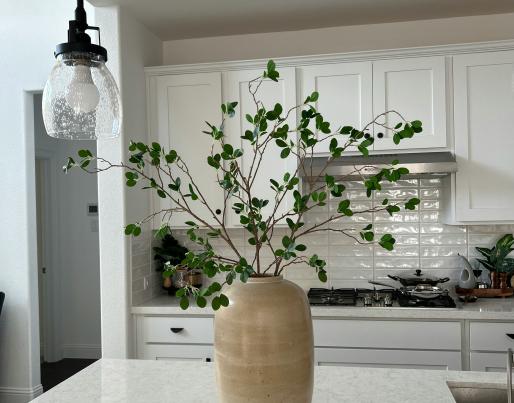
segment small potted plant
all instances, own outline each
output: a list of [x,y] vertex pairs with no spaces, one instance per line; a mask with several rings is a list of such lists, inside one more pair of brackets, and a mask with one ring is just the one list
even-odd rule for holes
[[183,246],[169,233],[162,238],[161,245],[153,248],[155,253],[154,258],[157,262],[156,270],[162,273],[163,277],[163,286],[169,293],[174,295],[177,289],[189,286],[201,286],[202,282],[202,278],[201,273],[197,270],[192,270],[182,264],[189,250]]
[[511,272],[514,267],[514,258],[507,257],[514,249],[512,246],[514,245],[514,238],[512,234],[506,234],[500,238],[492,248],[476,247],[476,249],[485,259],[476,259],[490,272],[491,288],[495,289],[502,288],[502,289],[507,288],[507,276],[509,272]]

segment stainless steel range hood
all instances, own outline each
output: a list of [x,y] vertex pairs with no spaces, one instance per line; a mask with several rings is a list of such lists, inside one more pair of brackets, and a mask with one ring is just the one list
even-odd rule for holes
[[[395,160],[400,160],[399,166],[405,167],[409,169],[408,177],[437,176],[444,176],[457,171],[457,164],[454,155],[449,152],[431,152],[429,153],[387,154],[371,155],[367,157],[359,156],[345,156],[338,159],[331,164],[324,172],[335,177],[339,180],[361,178],[361,175],[366,176],[374,175],[383,168],[389,166]],[[300,172],[300,175],[307,178],[312,177],[317,177],[327,161],[327,157],[316,157],[305,162],[305,169]]]

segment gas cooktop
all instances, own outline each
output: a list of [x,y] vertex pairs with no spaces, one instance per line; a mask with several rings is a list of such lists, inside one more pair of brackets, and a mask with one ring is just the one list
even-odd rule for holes
[[455,308],[456,305],[453,299],[448,295],[441,295],[431,298],[424,298],[409,296],[399,293],[394,290],[383,289],[345,288],[334,289],[318,288],[311,288],[308,293],[308,298],[311,305],[320,306],[347,306],[370,307],[412,307],[435,308]]

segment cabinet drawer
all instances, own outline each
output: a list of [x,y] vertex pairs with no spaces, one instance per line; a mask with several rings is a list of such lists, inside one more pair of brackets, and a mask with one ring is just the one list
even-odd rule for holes
[[142,359],[176,361],[196,361],[211,362],[213,355],[213,346],[193,345],[177,345],[155,344],[146,344],[142,347],[142,351],[138,351],[138,358]]
[[172,317],[144,317],[142,323],[142,343],[160,343],[213,344],[214,339],[213,330],[213,318]]
[[506,335],[510,334],[514,336],[514,322],[495,323],[473,322],[470,325],[470,349],[476,351],[505,351],[509,348],[514,348],[514,340]]
[[438,350],[461,350],[461,337],[460,324],[456,322],[424,322],[400,321],[331,320],[314,320],[314,340],[315,346],[332,347],[363,348],[384,348]]
[[419,369],[444,370],[461,370],[461,356],[460,352],[454,351],[391,350],[369,349],[318,348],[315,348],[315,361],[317,366],[336,366],[359,367],[392,368]]

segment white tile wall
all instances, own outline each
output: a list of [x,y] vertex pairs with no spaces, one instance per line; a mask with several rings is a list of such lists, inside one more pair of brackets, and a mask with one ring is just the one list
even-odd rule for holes
[[[346,197],[352,200],[352,207],[355,211],[369,208],[386,197],[392,201],[408,197],[418,197],[422,200],[417,211],[402,211],[391,218],[387,212],[369,213],[339,220],[330,224],[330,228],[359,229],[372,222],[377,234],[389,232],[395,235],[397,242],[393,251],[389,252],[377,245],[361,245],[343,234],[329,231],[310,235],[304,239],[310,254],[315,253],[327,260],[328,283],[322,286],[337,287],[366,287],[369,279],[383,280],[387,279],[387,274],[404,271],[409,272],[419,268],[433,275],[443,277],[449,276],[455,282],[459,273],[456,267],[458,253],[470,258],[472,265],[476,264],[475,246],[491,246],[502,234],[514,232],[514,225],[454,226],[443,225],[440,221],[441,196],[442,190],[441,179],[415,179],[403,180],[396,184],[385,185],[383,190],[378,192],[373,200],[367,199],[361,182],[347,182]],[[285,277],[306,288],[320,286],[314,271],[306,265],[294,265],[286,269]],[[148,271],[150,265],[146,263],[144,271],[139,267],[133,266],[133,278],[137,291],[134,296],[135,301],[146,298],[152,293],[140,291],[140,280],[142,276],[154,277]],[[331,200],[326,207],[310,212],[305,219],[306,223],[314,223],[327,218],[329,214],[337,209],[337,200]],[[246,231],[236,229],[230,231],[235,243],[246,257],[252,257],[252,247],[246,243]],[[189,248],[194,247],[185,235],[184,231],[175,231],[173,235]],[[212,245],[219,246],[220,253],[225,253],[229,256],[233,255],[221,240],[215,240]],[[142,255],[147,259],[147,253],[141,251],[133,244],[134,262]],[[283,231],[279,230],[275,232],[274,244],[279,244]],[[271,255],[265,253],[263,262],[270,262]],[[143,241],[149,247],[149,241]]]
[[132,305],[138,305],[152,298],[161,293],[161,277],[159,273],[155,271],[155,263],[153,260],[153,247],[157,242],[153,236],[151,231],[145,231],[140,236],[135,238],[131,237],[131,271],[132,293]]

